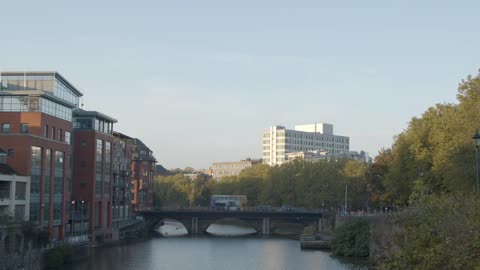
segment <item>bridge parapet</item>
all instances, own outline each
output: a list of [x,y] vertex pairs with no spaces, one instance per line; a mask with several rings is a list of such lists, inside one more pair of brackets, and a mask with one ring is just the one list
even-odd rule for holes
[[321,229],[321,221],[323,213],[319,211],[258,211],[251,208],[243,211],[237,211],[213,210],[205,208],[192,208],[184,209],[158,209],[154,211],[145,211],[136,213],[146,218],[153,228],[159,221],[166,219],[172,219],[181,222],[191,234],[203,233],[209,226],[219,220],[226,219],[238,219],[246,222],[256,229],[259,234],[268,235],[273,231],[275,225],[281,222],[302,224],[304,226],[313,225],[316,231]]

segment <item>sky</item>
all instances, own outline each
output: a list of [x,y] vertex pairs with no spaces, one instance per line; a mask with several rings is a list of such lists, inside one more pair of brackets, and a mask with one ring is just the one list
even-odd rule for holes
[[282,125],[292,129],[294,125],[319,122],[332,123],[336,134],[350,137],[350,150],[364,150],[375,156],[381,148],[391,146],[394,136],[406,128],[409,120],[437,103],[455,102],[459,82],[469,74],[476,75],[480,66],[479,1],[387,1],[383,0],[349,1],[219,0],[137,1],[69,1],[61,0],[23,1],[5,1],[1,4],[0,71],[57,70],[83,92],[84,109],[99,111],[118,119],[115,130],[140,139],[152,149],[159,163],[168,168],[185,167],[206,168],[214,162],[240,160],[248,157],[261,158],[263,131],[272,125]]

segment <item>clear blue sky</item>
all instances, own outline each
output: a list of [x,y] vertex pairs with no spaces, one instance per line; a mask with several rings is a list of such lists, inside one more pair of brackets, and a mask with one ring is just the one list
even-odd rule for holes
[[1,6],[0,70],[57,70],[84,92],[85,109],[98,110],[120,120],[115,129],[141,139],[153,149],[159,162],[168,168],[189,166],[204,168],[217,161],[233,161],[248,157],[261,157],[261,133],[274,123],[287,126],[316,122],[334,123],[334,133],[351,137],[351,150],[365,150],[374,155],[383,147],[390,147],[394,136],[404,129],[411,117],[418,116],[428,107],[441,102],[454,102],[458,83],[469,74],[476,74],[480,64],[479,1],[285,1],[279,0],[203,1],[52,1],[5,1]]

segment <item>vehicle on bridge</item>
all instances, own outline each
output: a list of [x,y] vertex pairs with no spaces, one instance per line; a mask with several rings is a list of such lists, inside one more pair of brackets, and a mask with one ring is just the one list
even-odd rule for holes
[[243,195],[213,195],[212,194],[210,204],[210,208],[213,210],[239,211],[244,210],[246,209],[247,205],[247,196]]

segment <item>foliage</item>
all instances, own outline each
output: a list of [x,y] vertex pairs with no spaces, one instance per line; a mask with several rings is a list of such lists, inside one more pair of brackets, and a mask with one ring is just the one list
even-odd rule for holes
[[273,167],[263,164],[258,164],[244,170],[237,176],[225,177],[218,181],[209,181],[206,177],[202,176],[193,180],[181,174],[170,176],[158,176],[155,182],[155,206],[160,207],[208,206],[210,194],[220,194],[247,195],[249,206],[266,205],[276,206],[287,205],[293,205],[298,207],[317,208],[325,207],[335,209],[344,203],[345,184],[349,186],[349,208],[354,209],[365,209],[368,205],[368,199],[367,184],[365,176],[367,165],[363,162],[348,160],[322,160],[314,162],[297,160],[279,166]]
[[352,221],[348,222],[336,229],[335,234],[335,238],[331,244],[332,250],[335,255],[350,257],[369,257],[369,226],[367,221],[363,219],[359,218]]
[[459,86],[457,97],[459,104],[438,104],[426,110],[421,117],[414,117],[409,123],[408,127],[396,137],[392,148],[379,153],[374,163],[367,171],[367,178],[370,195],[372,200],[381,205],[407,206],[412,193],[418,192],[418,183],[422,182],[422,187],[426,193],[459,192],[469,193],[475,190],[475,149],[471,138],[476,128],[480,128],[480,76],[468,76]]
[[63,265],[72,263],[73,252],[71,247],[67,246],[60,246],[62,247],[57,247],[53,249],[46,255],[45,266],[46,269],[61,269]]
[[413,210],[406,212],[400,216],[401,222],[406,224],[406,234],[408,240],[405,245],[398,253],[382,262],[378,269],[480,269],[480,200],[479,196],[459,194],[445,194],[425,195],[415,201]]

